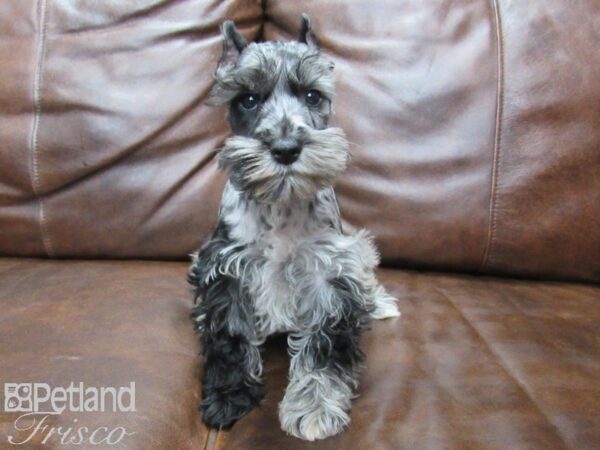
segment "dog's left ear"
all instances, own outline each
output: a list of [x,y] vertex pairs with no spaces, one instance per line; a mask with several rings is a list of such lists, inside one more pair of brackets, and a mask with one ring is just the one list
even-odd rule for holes
[[312,29],[312,25],[311,20],[306,13],[302,13],[301,18],[301,26],[298,41],[307,45],[312,48],[318,49],[318,44],[316,38]]

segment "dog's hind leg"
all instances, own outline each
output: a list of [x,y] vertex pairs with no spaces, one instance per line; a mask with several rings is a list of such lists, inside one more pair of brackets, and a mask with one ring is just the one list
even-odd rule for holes
[[370,234],[365,230],[361,230],[354,235],[347,237],[352,243],[348,248],[350,257],[344,258],[347,262],[346,269],[348,273],[352,273],[360,281],[365,293],[365,302],[370,313],[370,317],[374,319],[383,319],[401,316],[396,303],[398,301],[380,284],[375,275],[375,269],[379,263],[379,256]]
[[396,304],[397,300],[387,292],[385,288],[376,281],[376,286],[371,292],[372,298],[372,302],[374,306],[373,310],[370,313],[370,317],[374,319],[383,319],[401,316],[401,314]]

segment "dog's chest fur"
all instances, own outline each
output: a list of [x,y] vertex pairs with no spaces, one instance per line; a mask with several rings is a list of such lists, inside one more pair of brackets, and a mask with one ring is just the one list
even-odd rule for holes
[[319,254],[324,245],[331,245],[342,236],[339,211],[333,188],[328,188],[318,192],[312,200],[299,200],[289,203],[260,204],[245,198],[228,183],[225,189],[221,206],[221,218],[227,225],[230,238],[235,245],[243,245],[245,260],[241,278],[253,301],[258,335],[257,339],[262,340],[268,335],[276,332],[291,331],[296,328],[304,310],[309,307],[301,292],[305,278],[319,276]]

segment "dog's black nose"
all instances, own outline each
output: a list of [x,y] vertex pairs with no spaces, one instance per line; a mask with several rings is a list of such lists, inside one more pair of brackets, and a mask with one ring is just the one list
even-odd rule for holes
[[273,157],[278,163],[286,165],[290,165],[297,160],[301,152],[301,147],[296,144],[292,145],[279,145],[271,147],[271,153]]

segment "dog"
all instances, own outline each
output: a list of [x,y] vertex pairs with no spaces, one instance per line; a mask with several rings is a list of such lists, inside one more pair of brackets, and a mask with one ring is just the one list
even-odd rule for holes
[[399,316],[396,301],[378,282],[373,272],[380,259],[368,231],[346,234],[342,230],[340,213],[333,187],[334,180],[347,168],[350,147],[341,129],[328,127],[334,93],[332,74],[334,63],[320,52],[307,14],[302,15],[299,40],[247,43],[230,20],[222,24],[223,52],[215,73],[215,81],[208,104],[228,106],[228,121],[233,133],[218,154],[219,167],[229,171],[220,206],[217,225],[211,238],[193,256],[188,278],[195,291],[196,301],[192,316],[200,336],[204,360],[201,410],[204,420],[211,428],[226,429],[260,403],[263,396],[261,345],[269,335],[286,332],[290,356],[289,383],[278,410],[282,430],[296,437],[311,441],[338,434],[350,421],[348,414],[364,356],[359,343],[361,332],[370,320]]

